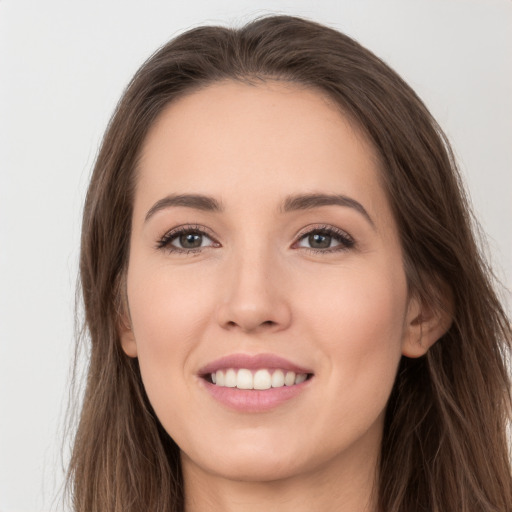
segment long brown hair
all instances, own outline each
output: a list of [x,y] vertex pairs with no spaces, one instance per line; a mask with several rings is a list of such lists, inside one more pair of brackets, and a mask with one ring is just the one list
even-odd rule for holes
[[381,512],[438,512],[511,511],[512,485],[507,430],[511,415],[510,383],[506,368],[512,342],[511,327],[493,289],[492,273],[483,260],[471,229],[474,224],[448,141],[422,102],[404,81],[381,60],[347,36],[314,22],[290,16],[269,16],[252,22],[242,28],[199,27],[180,35],[156,52],[137,72],[122,97],[108,127],[95,166],[85,204],[81,245],[80,273],[85,315],[85,329],[90,355],[84,399],[70,464],[68,482],[75,512],[166,512],[183,510],[183,498],[179,449],[160,425],[144,392],[137,360],[124,355],[118,337],[119,312],[122,307],[123,277],[128,261],[135,170],[140,149],[149,128],[167,104],[194,90],[225,79],[254,83],[261,80],[280,80],[308,86],[327,94],[366,134],[380,155],[383,182],[398,225],[409,289],[434,308],[444,307],[448,295],[453,305],[453,324],[447,333],[421,359],[402,358],[387,409],[379,469],[378,501]]

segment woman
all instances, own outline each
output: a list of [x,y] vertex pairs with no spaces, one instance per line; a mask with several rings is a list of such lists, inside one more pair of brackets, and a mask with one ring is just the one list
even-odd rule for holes
[[512,485],[506,431],[510,416],[510,384],[506,368],[512,334],[470,230],[471,218],[451,151],[443,134],[415,93],[383,62],[348,37],[313,22],[286,16],[262,18],[239,30],[207,26],[184,33],[158,51],[138,71],[121,100],[106,133],[87,196],[82,233],[81,278],[91,355],[86,392],[69,472],[75,511],[203,510],[472,511],[510,511]]

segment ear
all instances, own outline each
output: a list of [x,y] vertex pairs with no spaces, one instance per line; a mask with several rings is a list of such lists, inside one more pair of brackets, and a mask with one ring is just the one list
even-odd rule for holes
[[448,330],[452,324],[453,316],[453,302],[451,294],[448,290],[443,290],[444,294],[445,300],[439,302],[435,305],[427,303],[415,294],[409,299],[408,310],[406,316],[406,322],[404,326],[404,334],[402,344],[402,354],[407,357],[412,358],[417,358],[425,355],[428,351]]
[[121,346],[126,355],[133,358],[137,357],[137,347],[129,311],[126,287],[126,273],[124,272],[118,276],[116,286],[116,296],[115,305],[117,313],[117,330]]
[[119,317],[118,326],[117,328],[121,346],[126,355],[133,358],[137,357],[137,346],[131,323],[128,318],[125,317],[128,316],[124,314]]

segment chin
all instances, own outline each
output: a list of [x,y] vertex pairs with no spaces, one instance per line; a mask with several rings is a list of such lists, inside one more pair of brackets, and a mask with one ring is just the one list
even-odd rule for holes
[[294,437],[292,432],[273,432],[261,432],[265,429],[256,429],[253,431],[225,432],[222,440],[215,433],[212,439],[206,436],[194,443],[186,443],[182,447],[182,459],[185,458],[187,467],[193,466],[197,471],[208,473],[227,480],[243,482],[263,482],[282,481],[310,473],[330,463],[337,452],[342,451],[344,447],[325,445],[311,441],[308,446],[307,434],[303,432]]
[[304,472],[306,470],[297,461],[293,462],[287,457],[273,455],[263,450],[258,453],[232,452],[226,457],[218,458],[213,465],[211,457],[207,460],[190,460],[191,463],[202,468],[202,470],[227,480],[243,482],[268,482],[288,479]]

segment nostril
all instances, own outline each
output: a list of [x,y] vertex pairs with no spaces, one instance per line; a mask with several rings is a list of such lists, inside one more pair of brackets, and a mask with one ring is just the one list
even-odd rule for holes
[[[278,325],[278,323],[271,320],[267,320],[262,322],[257,325],[260,327],[273,327],[277,325]],[[237,322],[233,321],[229,321],[226,323],[226,327],[231,328],[233,328],[239,326],[243,326],[242,322],[240,325]],[[253,326],[251,326],[246,330],[252,330],[257,327]]]

